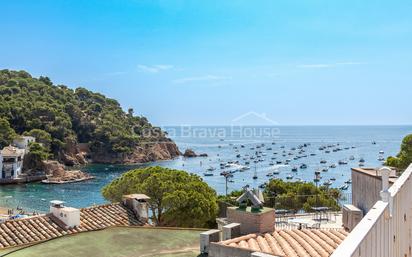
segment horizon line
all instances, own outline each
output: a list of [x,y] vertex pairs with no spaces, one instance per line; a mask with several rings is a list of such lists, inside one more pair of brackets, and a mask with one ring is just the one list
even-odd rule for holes
[[168,124],[166,125],[158,125],[158,127],[177,127],[181,126],[182,127],[186,126],[199,127],[219,127],[242,126],[269,127],[306,127],[334,127],[357,126],[361,127],[374,126],[387,127],[402,126],[411,126],[412,128],[412,124],[287,124],[277,125],[247,124],[243,125],[223,124],[211,124],[207,125],[203,124]]

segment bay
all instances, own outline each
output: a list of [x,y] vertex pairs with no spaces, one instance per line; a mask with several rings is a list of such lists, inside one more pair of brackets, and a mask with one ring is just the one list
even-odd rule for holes
[[[242,164],[259,150],[264,160],[256,164],[250,159],[250,169],[243,172],[236,172],[228,186],[228,190],[238,190],[247,184],[254,188],[268,181],[267,173],[276,169],[281,173],[275,177],[283,179],[292,174],[291,167],[306,163],[308,169],[299,169],[297,173],[293,173],[294,179],[299,178],[306,181],[313,181],[315,171],[335,163],[337,167],[322,173],[324,181],[335,178],[331,187],[339,187],[350,178],[351,167],[357,167],[361,158],[365,159],[365,167],[379,167],[383,164],[378,159],[380,150],[384,152],[383,156],[395,155],[399,151],[400,143],[405,135],[412,133],[412,126],[312,126],[244,127],[240,128],[226,127],[184,127],[164,127],[171,137],[177,144],[182,152],[189,147],[197,153],[207,153],[209,157],[187,158],[180,157],[176,159],[136,165],[113,165],[91,164],[80,168],[96,177],[96,179],[72,184],[55,185],[36,183],[17,185],[0,185],[0,206],[5,206],[11,208],[22,207],[26,210],[33,211],[48,212],[49,201],[56,199],[65,201],[67,205],[80,208],[98,204],[108,203],[101,195],[102,187],[125,172],[131,169],[155,165],[176,169],[180,169],[197,174],[220,194],[225,194],[225,178],[219,175],[222,170],[219,164],[237,160]],[[291,159],[290,165],[270,165],[270,162],[283,161],[287,159]],[[292,149],[304,144],[308,144],[303,154],[298,154],[296,150]],[[335,145],[328,154],[318,148],[327,145]],[[214,168],[213,176],[204,176],[205,171],[210,167]],[[338,165],[339,160],[348,160],[348,165]],[[292,159],[298,155],[308,155],[296,160]],[[333,148],[343,148],[339,151],[333,152]],[[258,178],[252,180],[255,170]],[[356,160],[349,160],[349,156],[354,156]],[[327,164],[321,164],[320,160],[326,160]],[[281,156],[284,150],[286,157]]]

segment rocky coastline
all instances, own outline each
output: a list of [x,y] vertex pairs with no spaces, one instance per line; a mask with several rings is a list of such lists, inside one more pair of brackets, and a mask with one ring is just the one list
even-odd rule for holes
[[161,142],[148,143],[138,147],[131,154],[123,154],[102,152],[96,153],[91,152],[87,144],[79,144],[73,143],[67,144],[65,151],[61,153],[59,160],[49,160],[43,162],[43,170],[48,179],[42,180],[43,183],[57,184],[79,182],[95,178],[85,172],[78,170],[70,170],[65,167],[68,166],[78,166],[90,163],[111,164],[131,164],[152,162],[156,161],[173,159],[182,155],[177,146],[172,140],[168,139]]
[[176,145],[173,141],[166,141],[164,142],[159,142],[143,144],[139,147],[135,148],[133,152],[129,154],[123,154],[106,152],[90,153],[89,156],[90,156],[89,163],[116,164],[129,164],[144,163],[164,160],[168,160],[173,159],[181,155],[181,153]]
[[42,183],[57,184],[77,182],[93,179],[94,177],[89,175],[88,173],[80,171],[81,170],[67,170],[65,166],[57,161],[44,161],[43,163],[44,171],[46,174],[46,179],[42,180]]

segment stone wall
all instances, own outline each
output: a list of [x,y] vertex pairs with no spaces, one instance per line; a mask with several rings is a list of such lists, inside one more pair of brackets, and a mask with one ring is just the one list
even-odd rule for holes
[[254,251],[240,248],[222,245],[221,245],[217,243],[211,243],[209,252],[208,257],[250,257],[251,255]]
[[275,213],[274,209],[263,209],[262,212],[252,212],[244,210],[240,210],[235,207],[227,207],[227,220],[231,223],[241,223],[240,230],[242,235],[253,233],[261,233],[270,232],[274,230],[275,222]]

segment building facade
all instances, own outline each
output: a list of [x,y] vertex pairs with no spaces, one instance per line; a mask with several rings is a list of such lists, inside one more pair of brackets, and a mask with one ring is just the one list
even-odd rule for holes
[[12,141],[14,145],[4,147],[0,152],[0,179],[4,179],[9,180],[17,179],[22,173],[24,156],[28,151],[30,143],[35,142],[35,138],[30,136],[22,136]]
[[24,149],[20,149],[16,147],[10,146],[6,146],[8,147],[3,148],[0,153],[0,169],[1,179],[15,179],[19,177],[21,175],[23,166],[23,160],[25,152],[25,150]]

